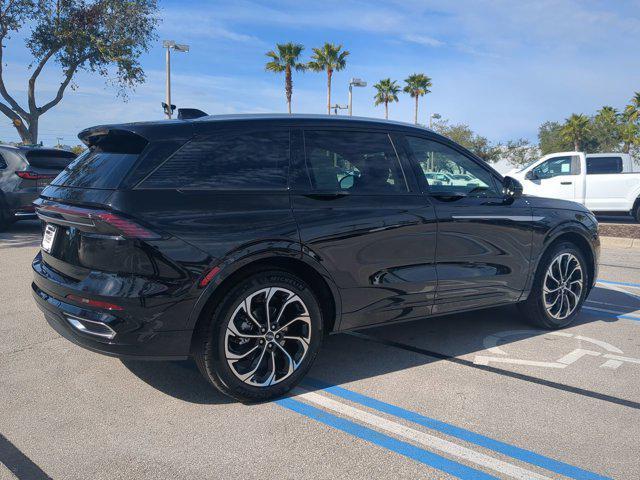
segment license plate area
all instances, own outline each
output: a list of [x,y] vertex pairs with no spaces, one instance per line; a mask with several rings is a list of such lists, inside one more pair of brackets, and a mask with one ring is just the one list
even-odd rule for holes
[[51,224],[47,224],[44,231],[42,242],[42,248],[46,253],[50,253],[56,236],[57,230],[58,230],[56,226]]

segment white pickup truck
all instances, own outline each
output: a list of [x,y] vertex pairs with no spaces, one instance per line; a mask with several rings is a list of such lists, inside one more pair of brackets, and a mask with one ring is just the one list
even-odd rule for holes
[[525,193],[537,196],[569,200],[581,203],[595,213],[630,214],[640,223],[640,166],[627,154],[616,153],[594,154],[585,154],[581,152],[561,152],[547,155],[521,169],[515,169],[506,174],[522,182]]

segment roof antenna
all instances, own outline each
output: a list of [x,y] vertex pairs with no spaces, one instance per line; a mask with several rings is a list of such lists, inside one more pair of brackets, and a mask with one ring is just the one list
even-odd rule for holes
[[196,119],[201,117],[208,116],[208,114],[198,109],[190,108],[178,108],[178,119],[183,120]]

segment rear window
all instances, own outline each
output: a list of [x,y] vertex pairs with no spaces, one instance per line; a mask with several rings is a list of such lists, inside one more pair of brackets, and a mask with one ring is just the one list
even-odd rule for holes
[[62,150],[32,150],[25,153],[25,156],[29,164],[34,167],[41,168],[56,169],[61,170],[68,166],[76,157],[75,153]]
[[622,158],[618,156],[613,156],[611,157],[587,157],[586,161],[587,165],[587,174],[604,174],[621,173],[623,170],[623,165]]
[[286,189],[289,161],[289,130],[268,130],[195,138],[181,148],[167,161],[142,182],[140,188],[221,189]]
[[133,166],[138,157],[139,153],[116,153],[104,151],[94,148],[84,152],[53,180],[52,185],[68,187],[103,189],[116,189],[124,177]]

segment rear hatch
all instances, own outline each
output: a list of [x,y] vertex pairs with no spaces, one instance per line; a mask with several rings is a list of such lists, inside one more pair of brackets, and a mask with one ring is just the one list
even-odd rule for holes
[[[67,167],[42,193],[36,204],[37,214],[46,223],[42,251],[43,260],[57,272],[77,281],[83,281],[91,271],[121,274],[158,275],[160,270],[164,270],[164,262],[146,242],[161,239],[160,235],[130,216],[113,208],[111,198],[145,157],[150,159],[147,139],[127,131],[109,130],[86,140],[89,148]],[[171,272],[176,275],[175,269],[170,267]]]
[[54,149],[33,149],[25,152],[24,155],[28,164],[28,168],[22,171],[15,173],[22,178],[24,187],[31,187],[35,186],[41,188],[46,186],[65,168],[76,158],[76,154],[69,151]]

